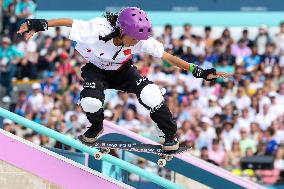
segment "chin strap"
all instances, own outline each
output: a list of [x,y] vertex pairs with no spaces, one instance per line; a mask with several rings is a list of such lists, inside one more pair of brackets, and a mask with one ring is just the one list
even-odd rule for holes
[[115,60],[117,56],[121,51],[124,46],[124,44],[122,44],[120,49],[116,52],[112,58],[114,60]]

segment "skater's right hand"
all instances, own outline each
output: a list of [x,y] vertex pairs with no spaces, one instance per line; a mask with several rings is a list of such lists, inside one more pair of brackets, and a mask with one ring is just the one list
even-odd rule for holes
[[19,34],[24,35],[24,39],[27,40],[29,40],[36,32],[33,30],[32,30],[28,32],[28,28],[27,23],[23,23],[20,27],[18,31],[17,30],[17,34]]

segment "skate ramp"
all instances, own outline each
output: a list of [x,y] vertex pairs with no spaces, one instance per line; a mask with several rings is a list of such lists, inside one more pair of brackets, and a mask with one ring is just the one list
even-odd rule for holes
[[[200,187],[206,186],[210,188],[222,188],[239,189],[243,188],[254,189],[262,189],[266,188],[253,182],[240,177],[234,175],[230,172],[200,159],[189,155],[179,154],[174,156],[173,160],[167,163],[166,168],[171,170],[192,180],[196,182],[192,185],[187,188],[196,188],[195,184],[200,183]],[[141,136],[137,134],[112,123],[108,121],[104,121],[104,127],[105,131],[101,139],[121,140],[135,142],[139,142],[149,144],[158,144],[151,140]],[[156,155],[144,153],[140,153],[132,152],[135,154],[148,160],[155,162],[159,159]]]
[[113,179],[82,165],[48,150],[2,130],[0,128],[0,188],[13,189],[18,188],[25,189],[55,189],[59,188],[76,189],[82,188],[87,189],[111,188],[113,189],[134,188]]

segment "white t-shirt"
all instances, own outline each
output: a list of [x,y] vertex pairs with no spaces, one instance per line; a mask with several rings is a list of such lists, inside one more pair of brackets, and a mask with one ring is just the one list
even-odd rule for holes
[[40,93],[38,93],[38,94],[29,96],[28,101],[29,104],[31,105],[33,112],[39,112],[41,109],[43,105],[43,95]]
[[204,108],[201,110],[203,110],[203,114],[206,116],[210,117],[211,118],[216,114],[221,114],[222,112],[222,111],[221,107],[216,105],[216,106]]
[[239,117],[237,120],[237,122],[234,128],[235,130],[239,132],[240,129],[243,128],[244,128],[248,131],[250,131],[251,128],[250,127],[251,124],[254,120],[250,118]]
[[244,96],[240,97],[236,97],[234,100],[237,107],[237,109],[241,110],[245,108],[250,106],[251,105],[251,101],[249,97],[247,96]]
[[240,140],[240,136],[239,133],[232,129],[233,130],[228,131],[224,130],[221,135],[224,142],[224,146],[227,151],[230,151],[232,147],[232,144],[234,140]]
[[[163,44],[151,37],[146,40],[141,40],[135,45],[130,47],[126,47],[116,46],[113,43],[113,39],[106,42],[99,40],[99,36],[103,37],[107,35],[113,31],[112,27],[106,18],[97,17],[88,21],[77,20],[73,19],[73,22],[69,37],[72,41],[73,40],[77,42],[75,49],[88,61],[92,63],[98,67],[105,70],[116,70],[122,65],[132,58],[132,54],[146,53],[158,58],[161,58],[164,52]],[[121,51],[118,54],[114,61],[112,58],[121,48]]]
[[267,128],[271,125],[272,121],[273,121],[277,118],[275,114],[272,112],[270,113],[269,113],[265,115],[261,113],[257,114],[255,120],[260,126],[261,129],[263,130],[267,130]]

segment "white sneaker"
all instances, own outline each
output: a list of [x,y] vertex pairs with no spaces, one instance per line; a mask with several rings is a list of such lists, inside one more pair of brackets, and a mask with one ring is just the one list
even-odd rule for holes
[[11,97],[7,96],[6,96],[2,98],[2,101],[5,103],[10,103],[11,101]]

